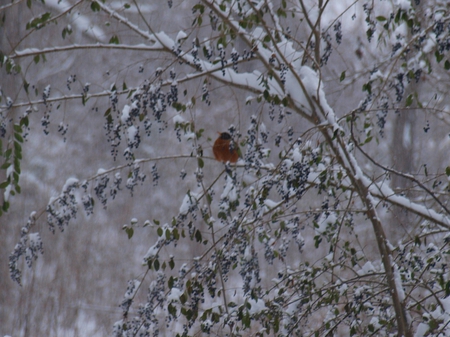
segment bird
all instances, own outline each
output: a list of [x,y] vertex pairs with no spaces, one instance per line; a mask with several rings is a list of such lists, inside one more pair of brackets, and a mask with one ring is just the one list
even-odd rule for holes
[[236,146],[234,148],[230,148],[230,146],[232,139],[229,133],[225,132],[219,133],[219,136],[214,143],[213,148],[213,153],[216,160],[220,162],[227,163],[225,162],[236,163],[239,157],[238,152]]

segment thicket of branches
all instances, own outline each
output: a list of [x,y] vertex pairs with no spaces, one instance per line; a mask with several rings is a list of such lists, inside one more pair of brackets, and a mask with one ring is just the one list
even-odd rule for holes
[[[121,228],[134,246],[137,232],[147,247],[139,254],[138,273],[122,286],[125,296],[114,299],[121,309],[109,326],[115,336],[200,335],[357,335],[440,336],[450,334],[449,228],[448,98],[450,59],[450,6],[444,1],[284,1],[203,0],[198,2],[170,1],[158,5],[137,1],[14,1],[0,8],[6,38],[2,39],[0,129],[2,212],[2,231],[14,232],[16,244],[7,243],[9,274],[18,288],[44,252],[42,231],[66,231],[79,221],[90,223],[100,211],[102,221]],[[219,131],[228,131],[242,156],[236,165],[215,162],[210,148]],[[29,177],[38,185],[57,179],[59,192],[38,188],[40,199],[24,205],[31,192],[22,190],[22,181]],[[56,170],[52,161],[68,149],[76,152],[67,159],[65,170]],[[122,279],[126,275],[127,261],[118,262],[123,267],[103,266]],[[132,216],[123,221],[116,209],[120,203],[132,208]],[[64,234],[47,237],[59,241]],[[36,273],[32,278],[43,278],[45,273]],[[76,134],[79,142],[69,147]]]

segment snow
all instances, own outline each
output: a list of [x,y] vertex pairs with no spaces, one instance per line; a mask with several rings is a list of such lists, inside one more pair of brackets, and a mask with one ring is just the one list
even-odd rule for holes
[[247,245],[245,249],[244,256],[243,255],[244,260],[249,261],[253,258],[253,256],[251,250],[251,246],[249,245]]
[[221,195],[221,199],[228,198],[229,201],[236,201],[237,199],[237,194],[236,190],[235,183],[232,178],[231,178],[228,176],[226,176],[226,184],[224,189]]
[[422,46],[422,49],[423,53],[427,54],[433,51],[436,45],[436,43],[433,39],[429,38],[425,41],[423,48]]
[[[312,74],[306,70],[301,70],[308,67],[302,67],[300,63],[301,59],[293,63],[293,69],[298,72],[298,75],[301,81],[301,83],[298,82],[296,75],[289,71],[287,72],[286,77],[285,84],[286,92],[290,95],[296,106],[302,109],[307,109],[310,113],[313,108],[310,104],[309,99],[305,95],[305,90],[307,94],[309,92],[306,88],[306,82],[309,89],[315,85],[313,84],[318,84],[317,76],[313,75],[311,79],[307,76]],[[314,89],[315,93],[317,90],[317,85]]]
[[[438,213],[434,210],[413,202],[408,198],[398,195],[391,189],[386,181],[380,182],[382,183],[373,182],[364,175],[355,158],[351,153],[348,153],[348,157],[351,162],[351,166],[353,169],[355,178],[360,180],[369,190],[367,197],[372,200],[372,204],[375,205],[376,203],[373,197],[385,200],[387,200],[392,203],[410,210],[414,213],[422,216],[427,219],[430,219],[434,222],[438,223],[446,228],[450,228],[450,220],[447,216]],[[308,180],[316,178],[318,176],[311,173]],[[340,154],[343,159],[347,157],[342,151]]]
[[302,245],[304,245],[305,241],[305,240],[301,234],[300,232],[299,232],[295,239],[297,243],[297,244]]
[[[147,32],[143,31],[136,25],[132,23],[125,17],[121,15],[117,12],[101,2],[97,3],[101,8],[101,9],[107,13],[112,17],[116,18],[118,21],[127,26],[135,32],[138,32],[141,36],[154,43],[155,45],[158,44],[157,39],[155,39],[154,35]],[[100,40],[100,36],[104,38],[104,36],[108,36],[108,34],[107,34],[102,31],[102,35],[97,35],[95,36],[96,40]],[[89,23],[88,23],[83,27],[90,27]],[[94,27],[97,28],[99,27]]]
[[419,323],[419,324],[416,329],[416,331],[414,335],[414,337],[424,337],[426,333],[427,333],[429,329],[429,325],[424,323]]
[[402,283],[400,273],[398,269],[397,264],[393,263],[393,267],[394,277],[395,283],[399,298],[399,299],[402,303],[405,299],[405,294],[404,292]]
[[43,93],[45,97],[49,97],[50,96],[51,86],[49,85],[47,85],[44,89]]
[[394,0],[394,6],[397,8],[402,9],[402,10],[407,12],[408,11],[411,9],[411,2],[408,0]]
[[162,244],[162,242],[165,239],[159,238],[157,242],[152,246],[149,248],[147,252],[143,258],[143,264],[145,264],[150,260],[151,260],[157,256]]
[[67,192],[71,187],[78,185],[79,181],[79,180],[73,177],[67,179],[62,189],[63,192]]
[[184,135],[183,137],[187,140],[192,140],[196,138],[196,134],[193,132],[191,132],[187,131]]
[[382,329],[382,326],[379,321],[378,317],[375,317],[375,316],[371,318],[370,323],[374,328],[376,330],[380,329],[381,327]]
[[[384,76],[382,72],[378,69],[370,75],[370,81],[373,81],[381,79],[382,81],[384,78]],[[362,102],[360,102],[359,106],[360,106]]]
[[302,157],[303,157],[300,151],[299,147],[295,147],[293,151],[293,159],[295,163],[303,162],[302,161]]
[[[288,91],[298,104],[314,110],[315,104],[307,100],[307,97],[316,96],[324,108],[323,125],[327,124],[332,125],[333,129],[337,127],[336,117],[332,109],[327,106],[321,84],[319,74],[315,72],[310,68],[302,66],[298,62],[301,58],[302,54],[297,51],[293,47],[292,43],[281,38],[282,42],[278,46],[283,54],[278,56],[283,56],[289,61],[295,62],[296,70],[300,75],[301,83],[299,83],[297,78],[290,72],[286,73],[289,77],[286,87]],[[235,86],[242,84],[251,90],[251,93],[257,97],[263,88],[260,84],[260,72],[256,71],[248,73],[238,74],[231,69],[225,69],[225,76],[222,75],[219,64],[215,65],[205,61],[201,61],[202,65],[203,73],[210,71],[211,76],[215,77],[216,79],[233,81]],[[412,202],[405,198],[396,196],[389,188],[388,183],[381,183],[375,184],[364,176],[363,171],[359,168],[356,160],[344,163],[345,164],[351,164],[357,177],[366,184],[369,189],[370,193],[380,199],[384,199],[390,201],[401,202],[417,211],[422,211],[432,217],[439,214],[432,215],[430,210],[425,208],[421,209],[416,208]],[[198,202],[198,195],[194,193],[190,193],[184,196],[184,197],[179,209],[180,214],[184,215],[188,214],[193,206],[196,207]],[[231,178],[227,178],[222,194],[222,198],[237,199],[236,186]],[[329,217],[323,216],[320,220],[319,232],[323,232],[330,228],[328,226],[334,222],[336,217],[331,213]],[[251,310],[252,314],[258,313],[268,309],[262,300],[250,300]],[[300,147],[294,147],[291,160],[286,160],[286,164],[290,166],[296,162],[302,162],[303,158]],[[129,123],[131,106],[125,105],[120,115],[120,107],[119,110],[119,119],[125,125]],[[283,87],[269,79],[269,85],[268,91],[272,94],[278,93],[283,96]],[[166,36],[163,36],[164,33],[158,33],[157,36],[166,48],[174,45],[174,40]],[[146,257],[148,259],[155,257],[161,248],[159,241],[158,243],[148,249]],[[365,275],[374,271],[374,267],[369,260],[358,272],[359,275]],[[181,290],[177,288],[172,288],[169,293],[167,299],[177,301],[179,298]],[[297,298],[292,298],[293,303],[286,312],[290,312],[294,315],[300,310],[297,306],[299,302]],[[171,30],[171,37],[177,36],[175,41],[179,41],[187,36],[185,32],[179,32]],[[276,208],[279,204],[276,200],[266,199],[263,205],[269,208]],[[136,134],[137,130],[134,126],[127,128],[128,139],[133,139]],[[255,38],[260,39],[265,35],[264,31],[260,29],[256,29],[252,34]],[[248,260],[252,260],[252,252],[250,246],[247,246],[243,257]],[[396,287],[401,291],[401,284],[400,273],[396,269]],[[306,203],[305,208],[311,206],[315,210],[315,199],[311,200],[304,200]],[[185,119],[180,115],[175,115],[172,122],[185,122]],[[343,294],[349,288],[345,283],[336,289]],[[192,59],[190,53],[181,55],[182,59],[188,61]],[[167,251],[173,253],[175,257],[178,257],[177,249],[171,250],[172,246],[168,246]],[[180,200],[172,200],[172,203],[168,202],[171,207],[175,204],[177,209]],[[263,49],[260,44],[262,55],[267,56],[271,51]],[[432,40],[428,40],[426,47],[432,49],[434,45]],[[216,201],[221,192],[217,192],[221,188],[218,186],[214,186],[216,193]],[[264,1],[255,2],[255,6],[266,6]],[[378,321],[374,316],[370,322],[377,327]],[[68,180],[64,186],[63,190],[68,190],[71,185]],[[314,252],[307,252],[304,257],[299,258],[307,260],[310,254]],[[426,333],[428,325],[422,324],[418,327],[426,327],[421,336]],[[401,6],[405,6],[406,0],[396,2]],[[305,241],[299,232],[297,239],[300,241]],[[247,102],[256,99],[252,96],[247,96]],[[268,124],[270,131],[275,132],[273,125]],[[217,308],[213,308],[218,312],[221,302],[217,301]],[[97,174],[103,174],[105,170],[100,169]],[[331,254],[326,257],[331,261],[333,256]],[[379,71],[375,76],[384,76]],[[237,1],[233,3],[229,6],[236,6]],[[212,181],[213,177],[204,175]],[[248,181],[254,182],[255,176]],[[446,300],[445,305],[448,311],[448,303]],[[191,277],[195,277],[195,273],[191,273]],[[189,73],[184,77],[189,79]],[[230,21],[234,17],[229,15]],[[326,169],[326,167],[321,166],[320,169]],[[254,11],[250,7],[249,12]],[[166,198],[170,198],[168,192]],[[320,206],[316,210],[321,211]],[[411,143],[411,138],[407,140]],[[237,186],[241,189],[241,184]],[[160,197],[165,198],[165,194]],[[272,5],[269,1],[268,6]],[[377,266],[378,270],[382,267]],[[57,0],[48,0],[52,2]],[[132,219],[132,222],[138,220]],[[205,123],[209,122],[205,119]],[[261,131],[263,125],[261,123]],[[354,206],[359,208],[359,205]],[[146,245],[145,249],[149,248]],[[297,264],[298,258],[295,262]],[[172,186],[177,183],[173,183]],[[389,194],[383,195],[385,193]]]
[[375,271],[375,267],[373,265],[370,261],[367,261],[361,269],[357,271],[357,274],[361,276],[371,273],[373,273]]
[[6,170],[6,176],[7,178],[11,176],[13,174],[14,170],[14,166],[12,165],[10,165]]
[[199,196],[198,194],[190,192],[191,193],[186,194],[184,198],[180,207],[179,212],[182,215],[187,215],[192,205],[197,204],[197,199]]
[[181,124],[185,123],[187,121],[179,114],[178,114],[173,117],[173,121],[176,125],[176,123]]
[[42,241],[39,233],[37,232],[33,233],[30,233],[28,236],[28,237],[30,241],[30,247],[39,247],[42,243]]
[[328,124],[332,126],[334,132],[335,131],[341,128],[337,123],[335,115],[332,109],[327,103],[322,83],[318,74],[309,67],[301,65],[301,57],[292,61],[292,67],[295,72],[287,71],[285,86],[287,93],[289,93],[296,106],[303,110],[307,110],[310,114],[317,109],[319,109],[313,99],[314,98],[317,100],[325,115]]
[[12,189],[12,184],[10,184],[5,188],[4,193],[4,199],[5,201],[9,201],[10,194]]
[[132,126],[128,127],[127,132],[128,143],[131,144],[135,142],[135,139],[138,132],[138,130],[135,125],[130,125]]
[[130,118],[130,113],[131,107],[129,105],[125,105],[122,111],[121,118],[120,116],[122,124],[126,124],[127,122]]
[[447,216],[438,213],[432,209],[419,204],[413,202],[409,199],[405,197],[401,196],[397,194],[390,188],[386,182],[376,183],[368,185],[369,190],[372,195],[381,199],[387,199],[392,203],[406,208],[417,214],[434,221],[448,228],[450,227],[450,220]]
[[175,287],[171,289],[167,297],[167,302],[169,303],[174,302],[178,302],[180,301],[180,297],[184,294],[183,293],[179,288],[175,288]]
[[[77,15],[78,11],[74,11],[70,14],[74,18],[72,22],[76,27],[76,29],[82,31],[96,41],[108,42],[107,39],[108,34],[102,29],[101,29],[99,25],[94,24],[94,22],[90,20],[91,16],[81,15]],[[57,3],[57,0],[52,0],[50,2]],[[46,1],[47,6],[49,4],[49,1]],[[54,6],[55,8],[59,7],[60,10],[60,6]]]
[[340,280],[337,280],[336,283],[336,285],[340,285],[337,288],[341,296],[345,294],[345,293],[348,289],[348,287],[347,283],[342,283],[342,285]]
[[29,216],[29,218],[35,220],[37,212],[36,211],[32,211]]
[[[251,73],[237,73],[233,70],[228,68],[223,69],[224,75],[222,72],[222,67],[220,62],[213,64],[202,59],[200,60],[196,60],[200,65],[203,70],[203,73],[208,73],[215,78],[224,81],[233,82],[236,86],[247,87],[252,91],[263,92],[265,88],[261,82],[261,73],[255,70]],[[175,41],[171,39],[168,35],[163,32],[155,33],[156,39],[167,49],[172,49],[175,44]],[[282,88],[278,84],[273,81],[268,81],[270,94],[275,94],[284,97],[284,94]],[[183,53],[180,57],[188,63],[194,64],[194,57],[189,53]],[[267,59],[270,57],[271,53],[261,47],[258,53],[267,53]],[[253,32],[253,36],[260,36],[264,33],[260,29]],[[178,38],[183,36],[182,33]],[[236,23],[236,28],[239,27]]]
[[335,213],[333,212],[327,215],[324,213],[323,212],[317,222],[319,227],[317,228],[315,228],[316,234],[318,235],[322,234],[327,230],[328,226],[333,224],[337,221],[337,217]]
[[265,198],[264,203],[269,209],[273,209],[279,206],[279,205],[283,203],[282,201],[278,202],[272,201],[274,200],[266,199]]
[[390,251],[395,251],[396,248],[388,241],[390,240],[386,240],[386,244]]
[[445,297],[447,298],[443,298],[440,300],[444,308],[444,310],[446,313],[450,313],[450,297]]
[[182,40],[187,38],[187,34],[183,31],[179,31],[175,40],[176,42],[180,42]]
[[107,172],[108,171],[102,168],[99,168],[97,171],[97,175],[99,175],[103,174]]
[[249,299],[248,302],[251,306],[251,307],[249,310],[250,315],[252,315],[262,313],[268,309],[265,305],[265,303],[263,300],[259,299],[255,300],[253,299]]
[[[141,43],[132,45],[122,44],[118,45],[112,44],[106,44],[96,43],[94,44],[81,44],[83,45],[74,44],[67,46],[57,46],[39,49],[40,48],[25,48],[21,50],[15,50],[14,56],[19,57],[33,56],[37,54],[46,54],[65,51],[70,51],[76,49],[121,49],[125,50],[148,51],[161,51],[163,47],[159,44],[155,42],[152,46]],[[86,83],[85,85],[90,85],[90,83]]]
[[295,315],[297,314],[299,309],[298,308],[298,303],[293,299],[292,299],[285,310],[286,314],[289,315]]
[[252,37],[256,40],[261,41],[264,37],[266,35],[263,29],[263,28],[258,26],[253,30]]
[[133,280],[129,280],[127,290],[124,296],[124,300],[131,299],[135,296],[136,292],[139,288],[140,284],[140,281],[135,279]]

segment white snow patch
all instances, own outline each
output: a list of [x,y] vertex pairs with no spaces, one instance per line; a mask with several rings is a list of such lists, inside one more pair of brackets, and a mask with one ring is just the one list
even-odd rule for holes
[[221,195],[221,199],[228,198],[229,201],[235,201],[237,200],[237,196],[235,184],[234,185],[233,179],[227,176],[226,184],[224,189]]
[[179,212],[182,215],[186,215],[189,211],[189,210],[193,205],[197,204],[198,196],[198,194],[190,192],[191,193],[186,194],[184,198],[180,207]]
[[9,197],[12,189],[12,184],[10,184],[5,188],[4,193],[4,201],[9,201]]
[[32,247],[36,247],[41,245],[42,241],[39,233],[37,232],[35,233],[30,233],[28,236],[28,237],[30,241],[30,246]]
[[300,151],[299,147],[295,147],[293,151],[293,160],[296,164],[297,163],[301,162],[303,157],[301,152]]
[[121,118],[121,120],[122,124],[126,124],[130,117],[130,113],[131,107],[129,105],[125,105],[122,111]]
[[251,260],[253,256],[251,250],[251,246],[249,245],[247,245],[245,250],[244,255],[243,257],[245,261],[249,261]]
[[183,31],[179,31],[175,40],[177,42],[181,42],[179,41],[187,38],[187,34]]
[[178,302],[180,301],[180,297],[184,294],[183,293],[179,288],[172,288],[169,293],[167,297],[168,304],[169,303],[174,302]]
[[417,327],[415,332],[414,337],[424,337],[427,332],[428,332],[429,328],[428,324],[422,323],[420,323]]
[[396,264],[394,264],[394,277],[395,283],[399,298],[399,300],[403,302],[405,298],[405,295],[402,284],[400,273]]
[[128,127],[127,132],[128,143],[130,144],[134,143],[134,141],[138,132],[138,130],[134,125],[130,125],[132,126]]
[[323,213],[322,214],[317,223],[318,223],[319,227],[317,228],[315,228],[316,234],[319,235],[325,232],[328,226],[336,222],[337,218],[335,214],[334,213],[330,213],[327,217],[327,215]]
[[79,181],[79,180],[73,177],[67,179],[62,189],[63,192],[67,192],[70,187],[78,185]]
[[369,273],[373,273],[375,271],[375,267],[373,265],[370,261],[367,261],[364,265],[360,270],[358,270],[357,274],[361,276],[365,275]]
[[408,0],[394,0],[394,6],[396,6],[398,8],[403,10],[404,11],[409,11],[411,8],[411,2]]
[[378,317],[372,317],[371,321],[370,322],[371,325],[373,325],[374,329],[377,330],[381,328],[382,326],[379,322],[379,321]]
[[424,47],[423,45],[422,49],[423,53],[427,54],[431,52],[434,48],[436,46],[436,42],[433,39],[429,38],[425,41]]
[[445,312],[450,313],[450,297],[446,297],[448,298],[442,298],[440,301],[442,304],[444,308]]
[[265,199],[264,201],[265,207],[266,205],[269,209],[273,209],[277,207],[283,202],[276,202],[272,200],[268,199]]
[[185,123],[187,121],[179,114],[178,114],[173,117],[173,121],[176,125],[176,123],[181,124]]
[[196,134],[193,132],[186,132],[186,135],[185,133],[184,137],[186,140],[191,140],[196,138]]
[[[344,283],[337,287],[337,288],[341,296],[348,290],[348,286],[347,283]],[[339,285],[341,281],[339,280],[335,283],[338,285]]]
[[[143,258],[143,264],[145,264],[150,260],[151,260],[156,257],[164,241],[164,240],[161,236],[156,243],[152,246],[149,248],[147,252]],[[166,225],[162,228],[166,228],[167,225]]]
[[264,301],[260,299],[255,300],[253,299],[249,299],[248,302],[251,306],[250,310],[249,308],[249,312],[252,316],[254,314],[258,314],[267,310],[267,308]]
[[97,175],[100,175],[105,173],[106,172],[107,172],[105,169],[101,168],[99,168],[97,172]]

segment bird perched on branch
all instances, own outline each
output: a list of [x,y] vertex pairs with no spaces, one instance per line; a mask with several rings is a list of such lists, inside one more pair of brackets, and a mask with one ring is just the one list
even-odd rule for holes
[[213,153],[216,160],[226,163],[227,162],[236,163],[239,157],[236,145],[232,141],[230,134],[226,132],[222,132],[214,143],[213,148]]

